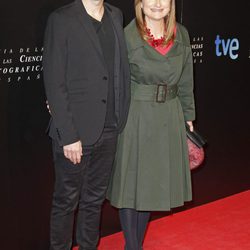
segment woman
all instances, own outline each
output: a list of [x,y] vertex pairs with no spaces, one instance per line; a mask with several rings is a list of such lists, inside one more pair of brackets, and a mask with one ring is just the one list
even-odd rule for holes
[[184,27],[175,21],[175,0],[135,0],[136,19],[131,22],[125,29],[131,73],[131,86],[132,90],[131,103],[127,124],[119,139],[116,160],[107,196],[113,206],[119,208],[120,219],[125,238],[127,250],[136,250],[141,249],[145,231],[151,211],[167,211],[172,208],[182,206],[185,201],[190,201],[192,196],[191,191],[191,183],[185,125],[186,121],[193,130],[192,122],[195,118],[193,90],[193,76],[192,55],[188,33]]

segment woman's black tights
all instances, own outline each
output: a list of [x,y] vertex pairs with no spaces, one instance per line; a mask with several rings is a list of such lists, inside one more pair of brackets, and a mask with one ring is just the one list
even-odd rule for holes
[[125,246],[125,250],[142,250],[142,245],[147,225],[149,220],[150,214],[150,212],[138,211],[134,209],[125,208],[123,209],[119,209],[120,222],[121,224],[125,239],[126,244]]

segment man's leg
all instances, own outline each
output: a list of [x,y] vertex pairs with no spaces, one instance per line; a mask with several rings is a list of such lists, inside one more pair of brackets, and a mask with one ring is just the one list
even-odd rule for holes
[[75,165],[68,160],[64,156],[63,151],[56,142],[53,142],[53,150],[55,169],[55,178],[56,176],[53,198],[51,214],[51,219],[50,246],[50,250],[67,250],[71,249],[72,241],[72,237],[74,217],[74,213],[79,201],[79,195],[81,187],[82,177],[83,170],[84,170],[87,158],[83,159],[80,164]]
[[99,239],[100,223],[101,207],[105,198],[107,188],[110,177],[116,149],[117,139],[117,135],[107,137],[104,133],[100,141],[93,148],[91,153],[89,162],[84,172],[84,178],[80,196],[78,215],[77,222],[77,242],[79,246],[79,250],[97,250],[97,244]]

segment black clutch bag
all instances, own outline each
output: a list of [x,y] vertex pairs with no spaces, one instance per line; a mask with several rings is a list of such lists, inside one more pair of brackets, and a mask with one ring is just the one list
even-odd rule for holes
[[186,131],[188,139],[194,143],[197,147],[202,148],[206,143],[206,141],[197,131],[193,130],[195,131],[190,131],[189,125],[186,123],[185,122],[186,127]]

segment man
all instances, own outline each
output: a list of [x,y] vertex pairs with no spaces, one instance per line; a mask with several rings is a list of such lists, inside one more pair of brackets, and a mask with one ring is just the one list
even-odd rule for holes
[[104,200],[114,158],[118,133],[122,130],[126,122],[130,98],[129,77],[129,68],[127,58],[127,54],[122,24],[122,14],[118,9],[100,0],[74,0],[76,1],[55,11],[49,17],[45,34],[43,62],[44,70],[44,80],[47,97],[51,113],[51,117],[49,132],[52,142],[56,178],[51,215],[51,250],[66,250],[71,249],[74,213],[78,206],[76,239],[80,250],[96,250],[99,237],[99,229],[101,206]]

